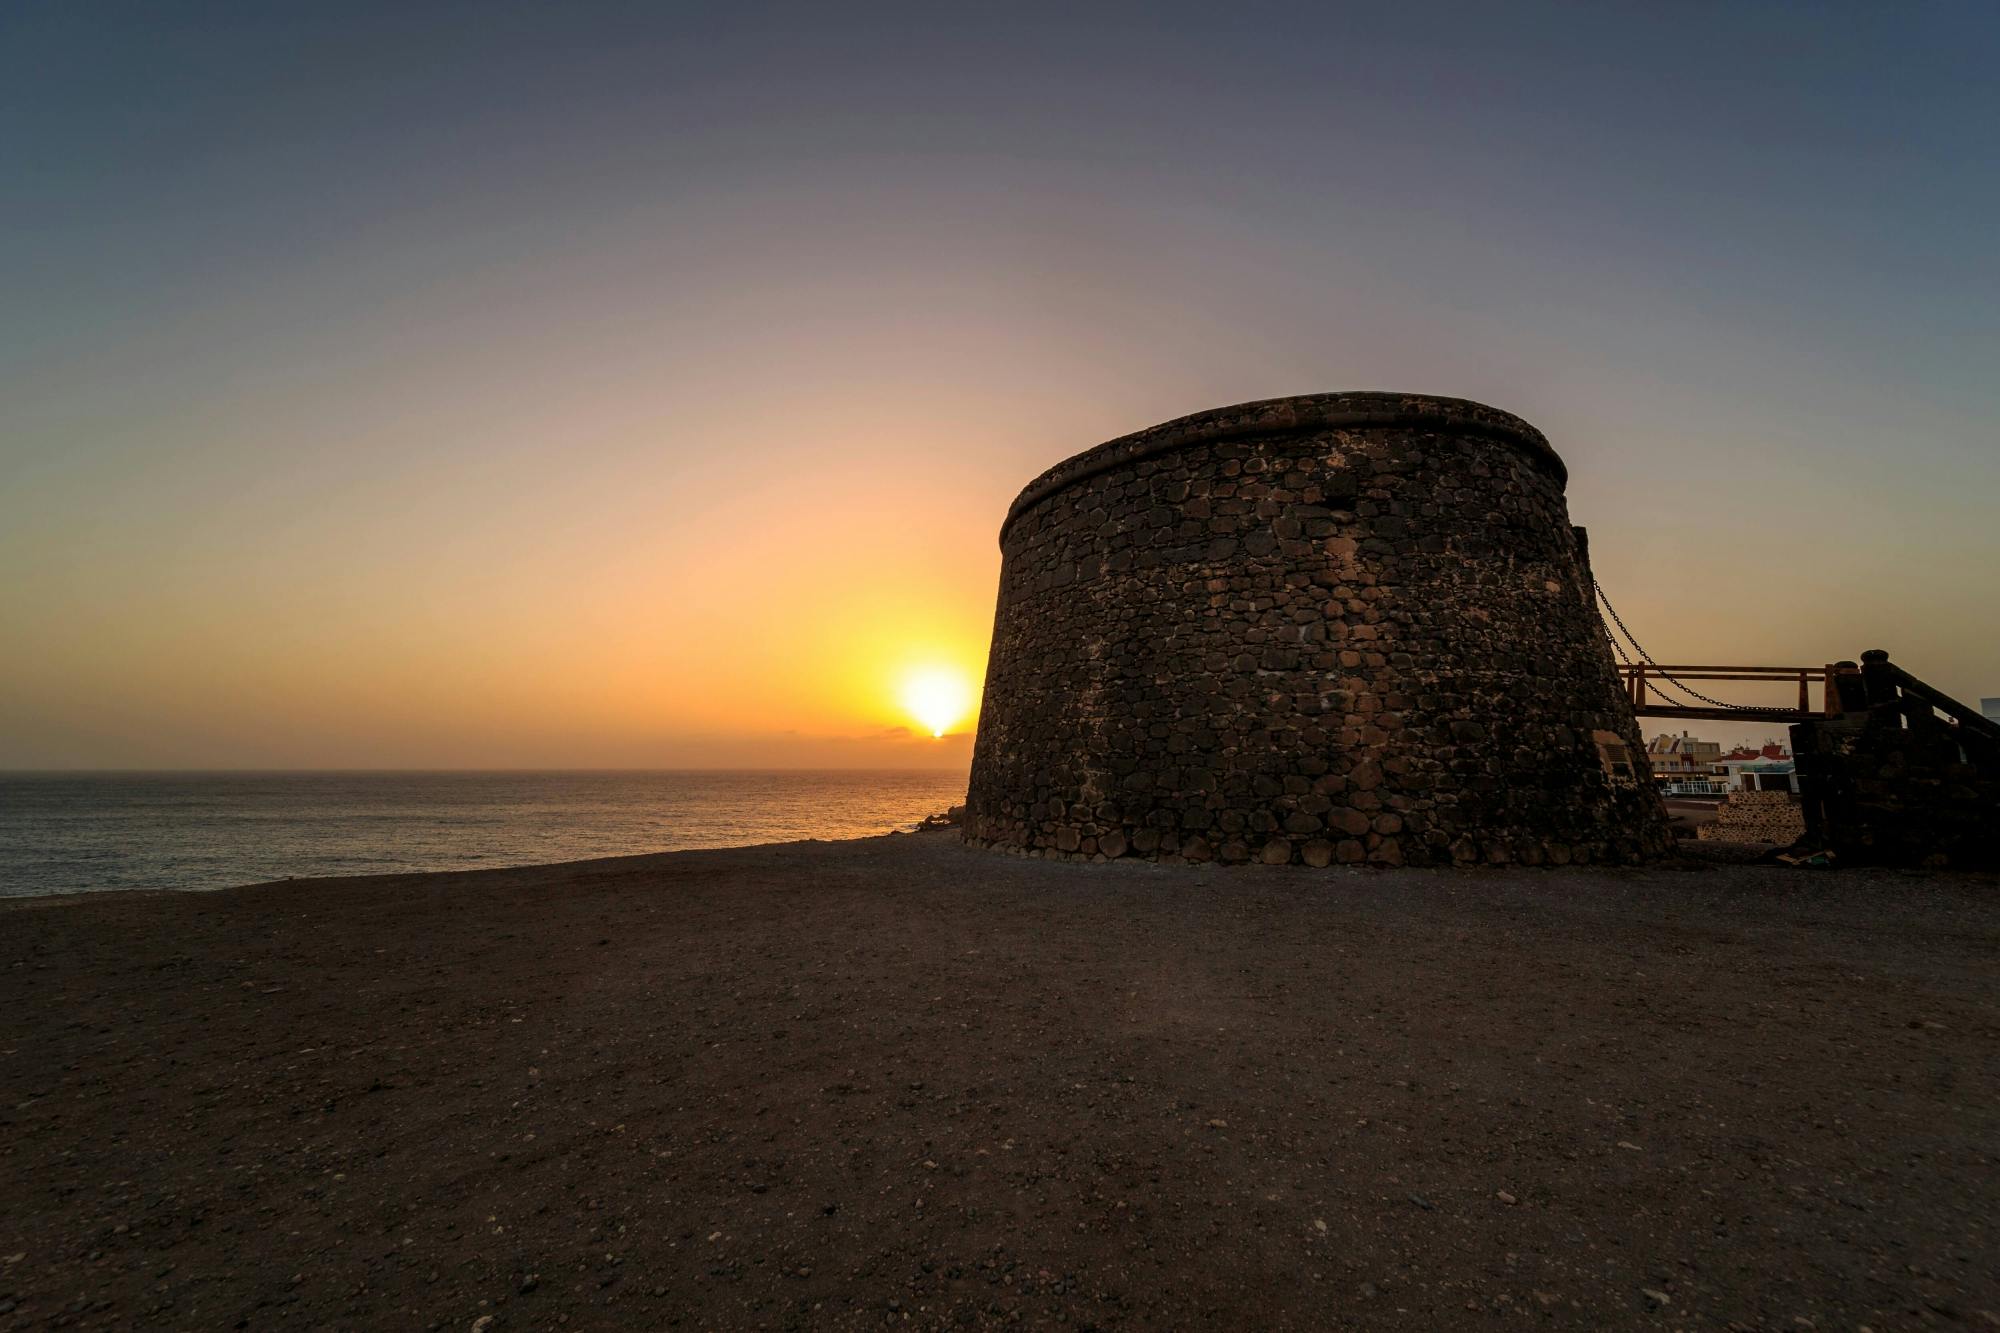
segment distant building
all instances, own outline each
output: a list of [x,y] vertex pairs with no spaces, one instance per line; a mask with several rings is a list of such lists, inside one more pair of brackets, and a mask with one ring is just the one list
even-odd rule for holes
[[1666,734],[1655,737],[1647,746],[1651,767],[1663,796],[1721,797],[1735,791],[1798,790],[1794,760],[1786,744],[1769,739],[1761,747],[1738,746],[1724,754],[1719,743],[1699,740],[1684,732],[1677,736]]
[[1753,748],[1746,746],[1739,746],[1728,753],[1719,756],[1719,762],[1770,760],[1782,760],[1791,758],[1791,753],[1788,746],[1775,740],[1767,740],[1760,748]]
[[1663,734],[1652,739],[1648,745],[1648,756],[1655,778],[1663,782],[1707,777],[1721,757],[1721,748],[1718,743],[1696,739],[1685,732],[1678,736]]
[[1714,779],[1727,791],[1799,791],[1794,760],[1790,758],[1766,758],[1753,756],[1746,758],[1726,757],[1713,766]]
[[2000,722],[2000,698],[1986,697],[1980,700],[1981,713],[1988,719]]

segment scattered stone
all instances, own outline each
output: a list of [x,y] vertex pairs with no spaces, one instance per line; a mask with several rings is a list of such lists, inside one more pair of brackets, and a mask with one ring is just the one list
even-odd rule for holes
[[1661,1290],[1650,1288],[1642,1288],[1642,1293],[1646,1299],[1656,1306],[1666,1306],[1672,1303],[1669,1294]]
[[1519,1200],[1515,1195],[1505,1190],[1497,1191],[1497,1199],[1502,1203],[1510,1206],[1518,1204]]

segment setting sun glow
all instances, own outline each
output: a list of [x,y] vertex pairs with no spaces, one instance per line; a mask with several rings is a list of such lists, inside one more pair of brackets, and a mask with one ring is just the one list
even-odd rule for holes
[[900,697],[903,707],[935,737],[942,737],[949,728],[965,719],[971,709],[974,689],[965,675],[951,668],[929,667],[912,671],[903,681]]

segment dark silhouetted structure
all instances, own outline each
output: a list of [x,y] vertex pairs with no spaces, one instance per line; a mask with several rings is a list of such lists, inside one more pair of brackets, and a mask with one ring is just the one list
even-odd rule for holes
[[1807,847],[1826,847],[1846,862],[1969,868],[2000,868],[2000,724],[1892,664],[1886,651],[1872,649],[1832,680],[1838,690],[1824,717],[1792,726],[1791,738],[1801,777]]
[[972,842],[1052,856],[1374,864],[1637,862],[1672,845],[1633,717],[1596,614],[1582,533],[1567,521],[1564,465],[1540,433],[1518,417],[1466,400],[1382,393],[1334,393],[1257,402],[1196,414],[1103,444],[1054,467],[1023,490],[1002,524],[1003,572],[965,822]]

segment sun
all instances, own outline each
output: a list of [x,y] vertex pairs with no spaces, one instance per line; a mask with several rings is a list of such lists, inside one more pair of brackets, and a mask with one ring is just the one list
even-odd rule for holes
[[942,737],[949,728],[963,720],[970,712],[973,700],[973,688],[968,678],[960,671],[946,667],[926,667],[911,671],[903,680],[900,692],[901,705],[935,737]]

